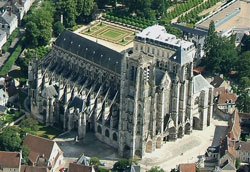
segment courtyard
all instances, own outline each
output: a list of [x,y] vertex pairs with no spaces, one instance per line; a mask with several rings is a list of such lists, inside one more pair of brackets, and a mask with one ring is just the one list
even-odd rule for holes
[[105,22],[98,22],[93,25],[91,25],[79,32],[79,33],[83,35],[87,35],[92,37],[110,42],[116,44],[123,46],[125,46],[131,43],[136,33],[136,31],[123,27],[109,23]]

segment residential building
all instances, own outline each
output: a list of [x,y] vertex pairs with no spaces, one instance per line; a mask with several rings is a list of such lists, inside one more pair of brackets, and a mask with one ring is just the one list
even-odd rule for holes
[[5,106],[8,102],[9,97],[7,93],[4,89],[0,89],[0,104],[1,106]]
[[53,125],[57,123],[65,130],[77,129],[80,140],[88,131],[93,131],[99,140],[117,149],[120,155],[126,157],[132,157],[136,155],[140,157],[162,147],[163,141],[173,141],[191,133],[193,129],[202,130],[209,126],[212,118],[213,106],[213,88],[202,75],[193,76],[193,60],[196,51],[193,43],[177,38],[173,35],[166,32],[163,26],[155,25],[145,29],[135,36],[133,49],[131,54],[125,53],[123,54],[69,31],[65,30],[53,44],[52,50],[42,59],[31,62],[29,68],[29,94],[31,102],[31,113],[35,118],[48,125]]
[[51,140],[36,136],[28,134],[25,138],[23,144],[23,145],[28,147],[30,152],[29,153],[28,158],[29,162],[29,166],[38,167],[45,167],[49,169],[52,172],[57,168],[63,163],[63,153],[60,149],[56,142],[55,142]]
[[195,163],[191,163],[187,164],[179,164],[179,169],[178,167],[179,172],[196,172],[196,168]]
[[9,11],[5,10],[4,12],[0,14],[0,29],[6,32],[8,36],[11,35],[12,32],[17,28],[18,24],[18,20],[16,15],[10,10]]
[[230,92],[232,88],[231,87],[230,82],[223,79],[223,75],[222,74],[220,75],[216,75],[213,79],[211,83],[210,83],[215,89],[218,88],[224,87],[226,90],[226,91]]
[[2,48],[4,44],[5,44],[7,40],[7,36],[6,32],[5,32],[1,30],[0,31],[0,54],[2,52]]
[[239,146],[237,152],[239,157],[241,161],[242,162],[246,163],[250,163],[250,141],[245,142],[241,141],[239,144]]
[[48,168],[44,167],[36,167],[24,165],[21,166],[21,171],[19,172],[51,172]]
[[236,107],[236,102],[237,98],[235,94],[233,93],[223,93],[219,95],[217,100],[216,103],[217,108],[221,110],[226,113],[232,114],[235,111]]
[[80,164],[74,163],[70,163],[69,165],[68,172],[95,172],[96,171],[93,166],[85,166]]
[[10,152],[0,151],[0,171],[3,172],[20,172],[21,166],[21,161],[22,157],[20,152]]

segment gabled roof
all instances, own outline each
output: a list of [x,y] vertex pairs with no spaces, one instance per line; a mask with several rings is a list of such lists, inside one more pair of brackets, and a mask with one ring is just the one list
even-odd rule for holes
[[219,75],[215,76],[213,81],[210,83],[213,87],[217,88],[220,87],[224,80],[219,76],[217,76]]
[[32,166],[22,165],[21,168],[21,172],[50,172],[50,170],[48,168],[44,167]]
[[196,75],[198,76],[194,76],[193,81],[194,79],[194,83],[193,92],[194,94],[206,89],[212,88],[212,87],[205,78],[201,75]]
[[19,168],[20,162],[20,153],[18,152],[12,152],[0,151],[0,167],[5,168]]
[[43,156],[44,154],[44,157],[47,161],[50,158],[55,142],[48,139],[47,139],[40,137],[28,134],[25,138],[23,144],[24,145],[28,147],[30,151],[29,156],[28,158],[32,161],[35,159],[33,158],[38,156],[36,155]]
[[[237,99],[236,95],[232,93],[223,93],[219,95],[218,104],[233,103],[235,103]],[[230,102],[231,101],[233,102]]]
[[180,164],[179,166],[180,172],[196,172],[196,167],[194,163],[189,163],[191,164]]
[[55,42],[55,45],[64,49],[76,55],[78,55],[85,59],[90,61],[107,69],[119,74],[121,73],[121,65],[123,57],[123,55],[122,54],[102,45],[92,41],[79,35],[67,30],[64,30]]
[[222,170],[234,170],[235,171],[236,170],[233,164],[230,160],[228,160],[224,162],[221,167]]
[[233,140],[239,140],[241,132],[240,120],[238,111],[236,110],[235,110],[232,115],[228,122],[228,137]]
[[90,166],[86,166],[75,163],[70,163],[69,165],[68,172],[94,172],[95,171],[94,168],[93,168]]
[[1,17],[6,23],[10,25],[13,21],[14,20],[18,17],[14,14],[12,12],[10,16],[8,11],[5,11],[1,16]]

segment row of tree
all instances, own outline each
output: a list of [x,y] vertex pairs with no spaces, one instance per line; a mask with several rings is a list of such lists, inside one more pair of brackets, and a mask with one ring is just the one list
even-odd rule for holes
[[178,23],[187,22],[185,23],[190,23],[194,24],[202,18],[199,16],[199,12],[200,13],[204,10],[209,8],[215,5],[219,0],[209,0],[196,7],[190,11],[186,14],[185,15],[181,15],[178,19]]
[[[233,37],[230,39],[224,37],[218,36],[215,30],[215,26],[213,20],[210,24],[207,37],[205,41],[204,49],[205,53],[205,57],[202,63],[206,64],[206,69],[213,73],[219,73],[223,74],[228,77],[234,78],[238,84],[238,86],[235,91],[239,97],[238,98],[236,104],[239,110],[245,112],[250,112],[250,54],[250,36],[247,37],[240,48],[235,48],[235,38]],[[236,71],[236,75],[231,75],[232,71]]]

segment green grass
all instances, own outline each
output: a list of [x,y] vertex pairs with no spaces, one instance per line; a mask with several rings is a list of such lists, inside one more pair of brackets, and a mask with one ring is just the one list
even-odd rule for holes
[[15,50],[8,59],[7,61],[1,69],[0,71],[0,75],[6,75],[12,67],[15,62],[19,56],[22,51],[22,43],[19,43]]
[[[80,33],[87,35],[110,42],[121,45],[125,45],[124,46],[130,43],[133,39],[135,35],[135,31],[134,31],[116,26],[111,25],[107,23],[103,23],[101,24],[99,23],[84,30]],[[125,41],[122,41],[123,40]]]
[[50,139],[53,139],[57,136],[62,133],[62,132],[54,128],[49,126],[45,126],[41,124],[39,124],[39,131],[36,132],[36,136],[37,134],[38,136]]
[[19,28],[16,28],[11,34],[7,41],[3,46],[2,48],[2,52],[5,53],[7,52],[12,42],[20,33]]
[[109,29],[108,31],[100,35],[102,35],[106,37],[116,38],[121,36],[122,35],[126,33],[122,32],[118,31],[120,30]]

